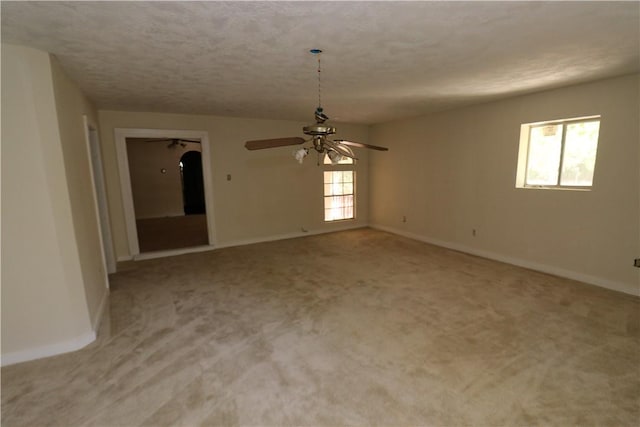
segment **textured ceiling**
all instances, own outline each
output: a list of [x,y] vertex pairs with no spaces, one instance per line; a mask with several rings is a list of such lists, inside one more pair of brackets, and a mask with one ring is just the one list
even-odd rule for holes
[[326,51],[322,56],[322,104],[333,120],[358,123],[381,122],[518,94],[640,71],[640,2],[234,2],[1,2],[2,41],[31,46],[55,54],[64,68],[100,109],[176,112],[246,117],[311,120],[317,101],[317,61],[307,50],[318,47]]

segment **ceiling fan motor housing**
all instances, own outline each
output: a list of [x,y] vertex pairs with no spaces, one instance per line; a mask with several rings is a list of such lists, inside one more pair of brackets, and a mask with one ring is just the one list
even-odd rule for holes
[[333,127],[317,124],[303,127],[303,132],[308,135],[324,135],[324,136],[336,133],[336,129]]

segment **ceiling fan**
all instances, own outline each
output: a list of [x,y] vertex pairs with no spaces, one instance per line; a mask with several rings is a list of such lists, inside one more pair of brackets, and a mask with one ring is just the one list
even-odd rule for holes
[[167,146],[168,149],[175,148],[179,146],[186,147],[187,143],[199,143],[202,141],[193,139],[175,138],[148,138],[143,141],[148,142],[170,142]]
[[317,56],[318,60],[318,106],[315,111],[315,124],[303,127],[303,133],[310,136],[309,138],[295,137],[255,140],[245,142],[245,148],[249,150],[254,150],[304,144],[311,141],[310,147],[303,147],[293,152],[295,157],[301,164],[311,148],[317,151],[319,155],[326,154],[333,164],[337,164],[343,157],[357,159],[353,151],[350,147],[367,148],[386,152],[388,148],[357,142],[338,139],[334,140],[328,139],[329,135],[336,133],[336,128],[324,124],[330,118],[325,114],[321,104],[321,81],[320,77],[321,73],[320,54],[323,51],[319,49],[311,49],[310,53]]

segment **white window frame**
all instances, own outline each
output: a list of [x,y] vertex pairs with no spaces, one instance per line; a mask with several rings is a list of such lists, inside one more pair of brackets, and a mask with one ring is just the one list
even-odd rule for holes
[[[345,221],[352,221],[356,220],[357,214],[357,209],[356,184],[357,176],[355,166],[356,160],[349,159],[353,161],[349,163],[340,163],[333,165],[325,154],[323,158],[322,186],[323,202],[322,207],[323,211],[323,223],[333,223]],[[352,172],[353,182],[353,189],[352,193],[353,203],[353,216],[349,218],[345,218],[329,220],[325,219],[326,208],[325,207],[326,198],[337,197],[332,195],[327,196],[324,190],[325,182],[324,178],[325,172],[337,172],[339,171],[347,171]]]
[[[516,178],[516,188],[537,189],[571,190],[576,191],[591,191],[594,185],[593,183],[589,186],[581,186],[565,185],[561,184],[562,173],[565,151],[565,139],[568,124],[598,121],[601,125],[601,115],[594,115],[584,117],[572,118],[522,124],[520,132],[520,144],[519,148]],[[531,130],[535,128],[555,125],[563,125],[560,152],[560,160],[558,168],[558,176],[556,185],[547,184],[545,185],[531,184],[527,184],[526,179],[528,167],[530,146],[529,145]],[[595,179],[595,169],[594,171],[594,181]]]

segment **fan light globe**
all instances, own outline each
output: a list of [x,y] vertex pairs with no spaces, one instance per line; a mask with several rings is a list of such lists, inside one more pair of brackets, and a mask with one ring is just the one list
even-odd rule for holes
[[301,164],[302,164],[304,159],[308,154],[308,149],[304,148],[300,148],[300,149],[294,151],[293,154],[296,160]]
[[339,163],[343,156],[337,152],[333,150],[329,150],[327,154],[329,158],[331,161],[332,165],[336,165]]

